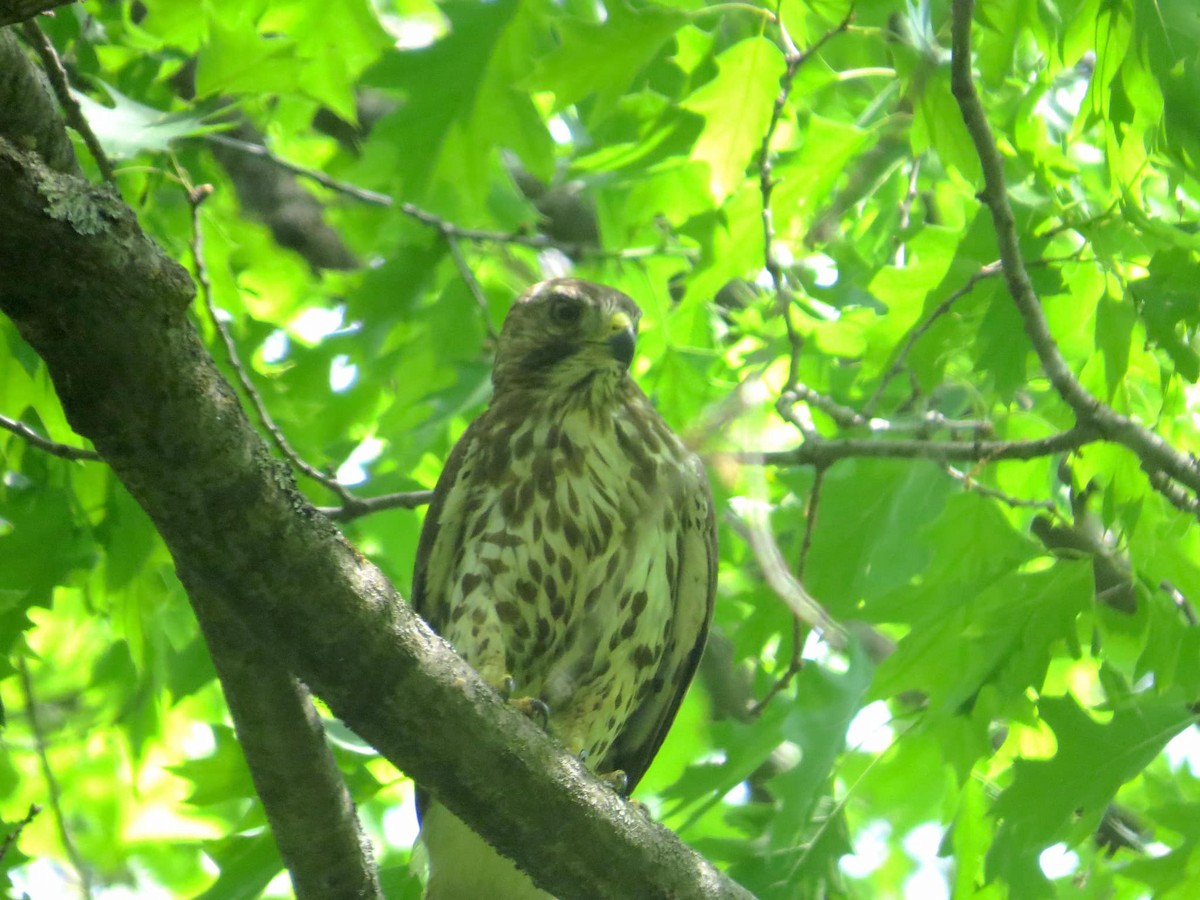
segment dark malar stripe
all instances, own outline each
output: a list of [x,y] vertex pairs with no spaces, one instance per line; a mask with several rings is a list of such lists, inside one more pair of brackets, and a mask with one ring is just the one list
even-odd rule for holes
[[522,360],[522,368],[527,371],[534,372],[542,372],[551,368],[558,363],[580,351],[580,345],[576,343],[560,343],[545,346],[541,346],[525,355]]

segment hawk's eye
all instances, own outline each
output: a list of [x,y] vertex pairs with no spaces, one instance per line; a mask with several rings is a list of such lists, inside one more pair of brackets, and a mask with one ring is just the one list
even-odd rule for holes
[[583,310],[583,304],[577,298],[565,295],[557,295],[551,300],[550,311],[550,317],[556,324],[565,325],[570,325],[579,321]]

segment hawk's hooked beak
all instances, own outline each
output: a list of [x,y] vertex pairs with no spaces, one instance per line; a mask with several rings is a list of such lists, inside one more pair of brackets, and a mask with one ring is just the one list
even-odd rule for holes
[[614,358],[627,368],[631,363],[634,353],[636,336],[632,322],[626,313],[620,311],[613,313],[609,321],[610,334],[607,343]]

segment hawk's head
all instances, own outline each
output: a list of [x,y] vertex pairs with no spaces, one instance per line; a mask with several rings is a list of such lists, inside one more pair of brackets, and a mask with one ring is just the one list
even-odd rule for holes
[[499,340],[493,378],[497,392],[511,388],[543,388],[552,391],[581,391],[597,382],[614,384],[624,378],[633,356],[637,326],[641,311],[631,298],[617,290],[578,279],[558,278],[539,283],[522,294],[507,315]]

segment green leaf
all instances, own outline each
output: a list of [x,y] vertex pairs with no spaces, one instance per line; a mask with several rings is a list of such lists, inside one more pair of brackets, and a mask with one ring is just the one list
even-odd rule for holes
[[682,107],[705,118],[705,125],[691,156],[709,165],[711,194],[718,205],[744,186],[747,167],[753,162],[771,115],[773,101],[779,90],[779,80],[786,67],[780,50],[766,38],[756,37],[740,41],[716,58],[718,74],[683,101]]
[[861,642],[853,641],[848,650],[845,671],[839,673],[816,663],[808,663],[795,678],[796,698],[783,725],[783,734],[800,748],[800,763],[772,781],[771,785],[782,799],[781,808],[773,823],[769,837],[772,848],[794,847],[812,822],[818,801],[826,794],[834,766],[845,744],[846,733],[851,721],[859,709],[871,680],[873,667]]
[[1118,298],[1104,297],[1097,308],[1095,332],[1095,342],[1103,357],[1105,365],[1104,372],[1110,401],[1114,397],[1128,370],[1131,345],[1136,314],[1131,304],[1120,302]]
[[1198,263],[1195,256],[1181,248],[1172,248],[1158,253],[1150,260],[1148,277],[1130,283],[1131,293],[1137,302],[1149,337],[1166,351],[1182,375],[1193,383],[1200,379],[1200,355],[1185,337],[1187,333],[1181,326],[1188,326],[1193,329],[1200,324],[1200,302],[1195,289],[1195,274]]
[[612,110],[622,95],[670,37],[688,19],[682,12],[652,5],[640,10],[630,9],[622,1],[607,5],[607,17],[601,24],[565,19],[560,27],[560,46],[541,59],[525,83],[530,89],[554,92],[555,97],[554,110],[561,110],[590,96],[596,96],[596,108],[588,119],[594,124]]
[[210,847],[208,853],[220,870],[219,878],[196,900],[257,900],[270,882],[283,867],[274,838],[269,832],[264,831],[252,836],[234,836]]
[[1060,561],[1046,571],[1029,574],[1014,571],[976,594],[969,585],[952,585],[927,598],[927,616],[917,623],[892,654],[879,667],[871,695],[882,698],[916,690],[927,696],[930,713],[939,716],[955,715],[965,709],[985,684],[994,684],[1008,696],[1018,695],[1028,688],[1040,689],[1056,642],[1074,642],[1077,618],[1092,601],[1093,587],[1090,563]]
[[144,151],[162,152],[170,150],[173,143],[183,138],[193,137],[221,130],[229,126],[222,124],[206,124],[205,119],[217,112],[211,108],[204,113],[186,112],[166,113],[134,101],[113,87],[101,82],[103,88],[113,102],[111,108],[98,103],[83,93],[72,91],[72,95],[79,104],[89,125],[108,155],[120,159],[128,158]]
[[1170,739],[1197,719],[1179,698],[1136,698],[1133,704],[1119,708],[1104,724],[1089,716],[1071,697],[1041,697],[1039,715],[1053,729],[1058,751],[1049,760],[1018,760],[1014,766],[1014,781],[997,799],[993,812],[1001,823],[987,863],[989,873],[1023,881],[1030,876],[1020,874],[1036,868],[1037,854],[1058,839],[1073,842],[1084,839],[1095,828],[1121,786],[1136,776],[1162,749]]

